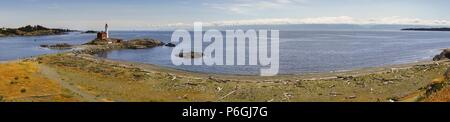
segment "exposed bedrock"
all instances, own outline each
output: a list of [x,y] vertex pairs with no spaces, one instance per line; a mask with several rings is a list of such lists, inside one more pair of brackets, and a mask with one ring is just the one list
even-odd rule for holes
[[436,55],[433,59],[433,61],[437,61],[450,59],[450,49],[445,49],[438,55]]

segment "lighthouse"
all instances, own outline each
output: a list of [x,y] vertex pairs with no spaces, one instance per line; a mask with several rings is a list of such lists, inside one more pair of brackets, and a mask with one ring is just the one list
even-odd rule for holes
[[97,39],[100,40],[106,40],[110,37],[109,36],[108,24],[105,24],[105,30],[98,33],[97,34]]
[[104,31],[106,34],[106,38],[109,38],[109,35],[108,24],[105,24],[105,31]]
[[97,38],[91,43],[99,45],[114,44],[118,44],[122,43],[123,40],[122,39],[118,39],[110,38],[109,33],[108,24],[105,24],[105,26],[104,31],[98,32],[97,34]]

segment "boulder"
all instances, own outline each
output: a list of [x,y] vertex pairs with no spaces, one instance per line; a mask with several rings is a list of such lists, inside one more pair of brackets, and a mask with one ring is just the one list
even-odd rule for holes
[[204,54],[199,52],[180,52],[177,56],[181,58],[189,58],[193,59],[196,58],[200,58],[204,56]]
[[175,47],[176,45],[172,43],[168,43],[164,46],[171,47]]
[[450,49],[444,49],[440,54],[435,56],[433,59],[433,61],[438,61],[443,60],[450,59]]

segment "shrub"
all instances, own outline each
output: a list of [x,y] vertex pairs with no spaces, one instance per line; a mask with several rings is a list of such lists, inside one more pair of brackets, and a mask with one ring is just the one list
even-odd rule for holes
[[21,93],[25,93],[26,92],[26,88],[25,90],[24,88],[20,90]]

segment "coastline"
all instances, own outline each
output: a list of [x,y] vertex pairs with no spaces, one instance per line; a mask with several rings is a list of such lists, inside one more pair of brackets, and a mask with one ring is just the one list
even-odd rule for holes
[[[429,61],[425,60],[410,62],[412,63],[391,64],[379,66],[358,68],[353,68],[353,69],[337,71],[319,72],[306,73],[292,74],[282,74],[274,76],[243,75],[235,74],[226,74],[210,73],[191,71],[179,69],[174,68],[170,67],[159,66],[154,64],[142,63],[138,62],[117,60],[110,59],[84,55],[87,60],[102,60],[102,62],[107,62],[111,63],[122,64],[152,70],[163,72],[170,72],[174,74],[184,74],[199,77],[211,76],[216,77],[227,79],[253,79],[257,78],[270,79],[279,79],[285,77],[293,77],[298,78],[304,80],[315,80],[334,79],[339,77],[337,76],[352,76],[354,77],[364,75],[372,74],[381,73],[394,70],[408,69],[418,65],[428,65],[438,63],[443,61]],[[35,56],[28,58],[0,61],[0,63],[13,63],[31,59],[38,57],[49,55],[57,55],[70,53],[72,52],[64,52],[66,53],[47,54]],[[109,49],[98,49],[104,51]],[[90,46],[86,48],[91,48]],[[83,50],[82,48],[78,50]]]
[[[436,62],[431,59],[427,60],[418,60],[404,63],[394,64],[389,64],[385,65],[368,67],[354,68],[346,70],[336,71],[311,72],[293,74],[279,74],[275,76],[263,77],[265,79],[270,78],[275,79],[279,79],[283,77],[300,77],[303,79],[308,79],[312,80],[317,79],[330,79],[345,75],[354,76],[364,75],[383,72],[394,69],[403,69],[410,68],[415,65],[421,65],[432,64]],[[242,79],[253,79],[261,77],[257,75],[235,74],[231,74],[211,73],[192,71],[174,68],[170,67],[160,66],[153,64],[137,62],[121,60],[117,60],[95,57],[98,60],[105,60],[111,62],[116,62],[131,65],[138,65],[141,67],[145,67],[151,69],[158,69],[162,71],[168,72],[189,73],[190,75],[201,76],[207,75],[221,77],[229,79],[237,78]],[[77,55],[83,54],[94,55],[101,52],[105,52],[115,50],[127,49],[120,46],[114,45],[79,45],[72,47],[72,50],[66,53],[73,53]],[[444,48],[439,50],[445,50]]]
[[[226,79],[260,79],[258,78],[267,79],[281,79],[285,77],[294,77],[299,78],[305,80],[310,80],[331,79],[336,78],[339,76],[358,76],[384,72],[389,71],[401,69],[407,69],[417,65],[427,65],[437,63],[431,59],[427,60],[420,60],[409,62],[410,63],[390,64],[386,65],[369,67],[355,68],[346,70],[338,71],[313,72],[309,73],[291,74],[281,74],[274,76],[266,76],[250,75],[230,74],[210,73],[191,71],[169,67],[161,66],[153,64],[137,62],[129,61],[116,60],[92,56],[100,52],[115,50],[119,50],[123,48],[115,46],[95,45],[79,45],[71,48],[74,49],[65,53],[70,55],[72,53],[76,55],[85,54],[90,55],[86,57],[90,60],[103,60],[103,62],[109,62],[121,64],[129,65],[142,68],[164,72],[170,72],[182,74],[186,74],[194,76],[201,77],[209,76],[218,77]],[[440,50],[445,50],[444,48]]]
[[64,83],[64,89],[70,97],[63,100],[72,101],[142,101],[191,101],[195,102],[210,101],[249,102],[253,101],[266,102],[307,102],[317,101],[375,102],[404,101],[421,101],[426,97],[427,87],[434,85],[435,79],[439,79],[450,65],[450,61],[426,61],[377,67],[362,68],[339,72],[314,73],[273,76],[269,77],[202,73],[185,71],[156,65],[133,62],[111,60],[97,57],[87,54],[77,54],[72,52],[42,55],[16,61],[7,61],[3,63],[31,62],[42,68],[39,74],[58,83]]
[[381,73],[394,70],[404,69],[408,69],[418,65],[427,65],[437,63],[433,61],[419,61],[410,63],[394,64],[379,66],[371,67],[355,68],[343,71],[316,72],[312,73],[288,74],[282,74],[274,76],[266,76],[250,75],[228,74],[208,73],[191,71],[179,69],[168,67],[160,66],[152,64],[136,62],[128,61],[121,61],[109,59],[99,58],[102,60],[124,64],[131,65],[147,69],[157,70],[163,72],[173,72],[181,74],[186,74],[199,77],[211,76],[220,78],[225,79],[238,79],[243,80],[252,79],[268,79],[266,80],[275,79],[291,78],[293,77],[304,80],[319,80],[334,79],[339,77],[337,76],[352,76],[354,77],[364,75],[372,74]]
[[[450,65],[450,60],[434,61],[420,61],[409,63],[387,65],[375,67],[357,68],[346,71],[296,74],[286,74],[268,77],[249,75],[216,74],[188,71],[167,67],[144,63],[114,60],[97,57],[95,53],[113,50],[124,49],[121,45],[73,45],[70,50],[61,53],[40,55],[18,60],[0,62],[6,69],[0,77],[8,77],[0,81],[5,85],[16,85],[16,79],[21,79],[20,76],[11,76],[10,72],[18,72],[19,67],[36,67],[37,71],[25,73],[23,77],[38,76],[50,85],[59,84],[61,88],[56,96],[42,97],[25,97],[21,93],[11,94],[0,94],[0,98],[10,101],[88,101],[94,102],[131,101],[141,102],[146,101],[181,102],[204,102],[208,101],[221,102],[349,102],[381,102],[404,101],[425,101],[430,96],[446,86],[444,75]],[[33,90],[28,84],[12,91],[21,91],[26,86]],[[25,78],[25,82],[21,85],[35,82]],[[54,88],[47,85],[45,88]],[[442,99],[433,99],[437,101]]]

